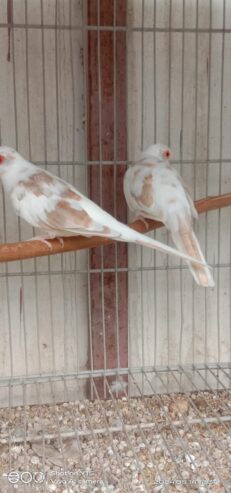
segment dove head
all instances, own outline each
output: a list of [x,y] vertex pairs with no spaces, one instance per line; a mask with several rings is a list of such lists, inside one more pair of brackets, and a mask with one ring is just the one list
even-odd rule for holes
[[17,156],[17,152],[13,149],[9,147],[5,146],[0,146],[0,166],[2,166],[10,163],[15,160],[16,156]]
[[24,176],[28,174],[28,170],[33,165],[27,161],[19,154],[13,149],[9,147],[4,146],[0,146],[0,178],[3,186],[6,191],[10,191],[17,182],[19,178]]
[[172,155],[172,153],[170,149],[166,146],[161,144],[156,144],[148,147],[142,154],[142,158],[145,159],[150,159],[155,160],[156,163],[167,162],[171,159]]
[[22,160],[24,159],[12,148],[5,146],[0,146],[0,173],[1,175],[4,170],[4,172],[9,168]]
[[22,179],[26,176],[28,176],[28,172],[30,172],[30,170],[34,165],[26,160],[17,152],[12,148],[4,146],[0,146],[0,177],[3,187],[6,191],[10,192],[14,186],[19,180],[19,178]]

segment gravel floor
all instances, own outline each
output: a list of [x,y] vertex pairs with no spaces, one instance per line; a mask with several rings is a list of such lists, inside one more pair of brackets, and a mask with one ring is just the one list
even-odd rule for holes
[[[195,492],[203,493],[231,491],[231,393],[227,391],[220,391],[216,393],[202,392],[187,394],[174,394],[140,398],[73,402],[59,404],[54,406],[50,405],[18,407],[0,410],[0,460],[1,492],[54,491],[58,493],[93,492],[187,492]],[[6,476],[11,471],[16,471],[16,475]]]

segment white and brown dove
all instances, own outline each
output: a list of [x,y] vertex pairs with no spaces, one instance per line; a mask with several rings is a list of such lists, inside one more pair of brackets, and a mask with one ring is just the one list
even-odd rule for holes
[[198,241],[193,230],[192,222],[193,218],[197,219],[198,216],[192,199],[179,173],[170,165],[171,151],[168,147],[160,144],[156,144],[149,147],[142,155],[141,160],[130,167],[126,172],[124,178],[124,192],[128,206],[135,214],[135,217],[145,220],[145,218],[161,221],[171,233],[172,238],[179,252],[184,253],[200,261],[204,264],[200,265],[187,261],[189,268],[197,284],[206,287],[214,287],[214,281],[210,269],[206,263]]

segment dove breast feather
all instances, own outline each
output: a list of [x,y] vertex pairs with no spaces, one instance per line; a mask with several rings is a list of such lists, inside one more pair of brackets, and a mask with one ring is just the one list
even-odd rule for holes
[[170,174],[168,167],[144,165],[140,166],[139,164],[132,167],[127,171],[124,183],[124,192],[130,209],[138,214],[151,219],[155,219],[164,223],[168,228],[171,223],[171,229],[178,230],[178,219],[188,221],[192,214],[192,207],[191,203],[188,199],[186,191],[177,172],[172,168]]

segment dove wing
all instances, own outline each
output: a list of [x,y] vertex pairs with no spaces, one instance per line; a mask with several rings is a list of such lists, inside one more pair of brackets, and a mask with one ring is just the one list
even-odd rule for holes
[[51,229],[62,233],[66,233],[75,235],[94,236],[104,236],[116,238],[121,236],[110,227],[110,222],[112,219],[106,212],[102,210],[88,199],[79,195],[79,193],[67,188],[65,196],[62,196],[55,206],[53,210],[47,213],[46,225]]
[[109,214],[79,192],[72,186],[44,170],[33,168],[33,172],[23,180],[19,181],[13,191],[11,197],[17,213],[33,226],[53,232],[58,232],[63,235],[67,235],[104,236],[119,239],[121,234],[118,231],[118,222]]

